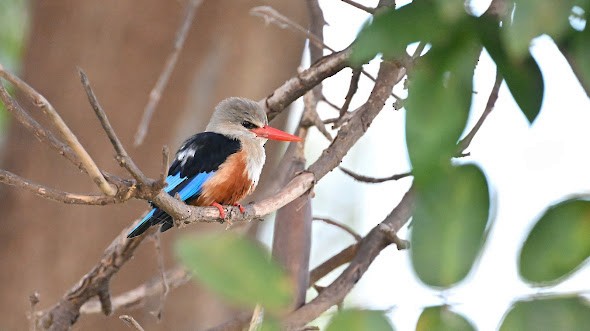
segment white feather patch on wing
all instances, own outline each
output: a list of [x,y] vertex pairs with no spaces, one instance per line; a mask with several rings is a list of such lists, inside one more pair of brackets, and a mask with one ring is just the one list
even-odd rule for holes
[[189,148],[185,149],[181,149],[177,154],[177,160],[181,162],[181,166],[184,166],[188,160],[189,157],[194,157],[195,153],[196,153],[196,149],[192,148]]

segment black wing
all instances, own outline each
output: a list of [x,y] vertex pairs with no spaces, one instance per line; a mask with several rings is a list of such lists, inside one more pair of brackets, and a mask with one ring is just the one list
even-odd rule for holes
[[180,172],[181,177],[192,177],[200,173],[216,171],[221,164],[231,155],[239,151],[241,147],[239,140],[230,138],[222,134],[211,132],[203,132],[192,136],[185,141],[176,153],[176,156],[168,171],[168,175],[174,175]]
[[[164,190],[173,196],[179,192],[183,200],[191,200],[197,198],[200,188],[206,178],[205,174],[216,171],[223,162],[231,155],[239,151],[241,147],[239,140],[229,138],[221,134],[210,132],[202,132],[190,137],[185,141],[177,152],[174,160],[169,168],[167,180],[168,185]],[[173,226],[172,220],[170,216],[162,210],[154,206],[154,208],[128,235],[129,239],[142,233],[151,226],[162,223],[161,230],[162,232],[167,230]],[[181,191],[186,187],[186,191]]]

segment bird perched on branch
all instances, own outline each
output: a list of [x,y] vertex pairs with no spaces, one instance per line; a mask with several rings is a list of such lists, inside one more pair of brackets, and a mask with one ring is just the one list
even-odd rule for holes
[[[196,206],[214,206],[218,208],[221,219],[226,218],[222,205],[237,205],[243,213],[244,209],[238,202],[255,189],[265,160],[264,145],[268,139],[283,141],[300,141],[300,138],[269,126],[266,114],[257,102],[243,98],[232,97],[224,100],[218,104],[205,131],[192,136],[185,141],[177,152],[174,160],[169,169],[164,190],[172,196],[178,194],[181,200]],[[160,230],[164,232],[173,226],[172,216],[155,206],[128,235],[129,239],[141,234],[153,225],[162,224]]]

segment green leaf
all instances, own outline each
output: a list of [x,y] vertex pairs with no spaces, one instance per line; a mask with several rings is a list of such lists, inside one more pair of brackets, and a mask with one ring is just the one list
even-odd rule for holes
[[549,285],[570,274],[580,267],[584,261],[590,257],[590,201],[576,200],[569,200],[551,207],[535,225],[529,234],[520,252],[519,267],[519,273],[527,281],[536,285]]
[[416,331],[451,331],[475,331],[474,326],[462,316],[449,310],[447,306],[435,306],[426,308],[425,308],[420,316],[416,327]]
[[500,28],[498,24],[494,19],[487,17],[477,18],[477,32],[482,43],[496,64],[506,83],[513,97],[530,123],[534,121],[540,111],[543,99],[544,91],[544,85],[542,73],[538,65],[530,53],[525,57],[518,59],[511,58],[507,55],[504,44],[500,37]]
[[263,316],[264,319],[257,331],[281,331],[281,325],[279,321],[271,316]]
[[176,244],[176,251],[181,262],[191,270],[201,282],[233,303],[252,307],[260,303],[268,312],[275,313],[288,309],[292,302],[293,294],[293,288],[291,282],[286,274],[277,264],[272,262],[266,250],[246,239],[229,233],[221,234],[208,234],[180,239]]
[[550,35],[557,40],[569,29],[569,22],[568,18],[570,14],[575,1],[571,0],[516,0],[513,21],[504,31],[504,37],[506,41],[507,49],[512,58],[521,59],[527,56],[531,39],[545,33]]
[[438,287],[448,287],[460,281],[468,274],[478,255],[484,240],[485,229],[488,223],[490,202],[486,177],[476,165],[465,165],[455,168],[449,168],[445,176],[441,176],[428,182],[423,186],[417,186],[415,207],[413,218],[411,237],[412,248],[410,252],[414,269],[421,281],[428,285]]
[[392,331],[393,327],[383,314],[383,312],[366,310],[357,310],[354,309],[350,310],[345,310],[335,315],[331,320],[325,331],[340,331],[344,330],[351,331],[365,331],[369,330],[374,331]]
[[447,44],[440,44],[434,45],[417,66],[410,77],[409,94],[406,103],[406,137],[409,155],[416,181],[427,180],[431,177],[435,177],[441,170],[446,168],[450,159],[456,152],[457,141],[464,129],[471,105],[472,93],[473,72],[481,48],[470,31],[468,21],[458,25],[458,30],[449,39]]
[[[364,27],[359,34],[355,43],[350,61],[355,66],[365,63],[374,57],[379,53],[383,53],[387,57],[391,57],[398,56],[404,52],[409,44],[419,41],[427,41],[438,38],[445,34],[446,26],[443,25],[439,18],[436,10],[432,10],[432,4],[428,1],[417,1],[396,9],[386,10],[378,14],[373,18],[372,22]],[[417,22],[428,22],[428,24],[417,24]]]
[[571,331],[588,330],[590,327],[590,307],[587,301],[579,297],[559,297],[555,298],[545,298],[528,301],[520,301],[514,304],[504,319],[499,331],[552,331],[556,330],[563,331]]

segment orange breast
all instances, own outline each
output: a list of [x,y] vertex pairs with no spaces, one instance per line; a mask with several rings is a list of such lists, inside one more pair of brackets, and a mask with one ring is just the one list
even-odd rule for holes
[[199,198],[190,203],[198,206],[208,206],[215,202],[226,205],[234,204],[238,202],[254,190],[255,186],[249,178],[246,166],[246,157],[245,152],[241,151],[231,155],[219,168],[211,178],[204,184]]

